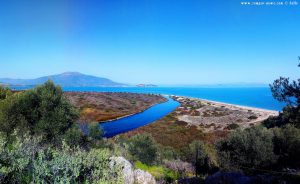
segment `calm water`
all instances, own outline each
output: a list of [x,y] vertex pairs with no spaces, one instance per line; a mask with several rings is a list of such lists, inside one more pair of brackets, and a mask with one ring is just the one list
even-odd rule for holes
[[100,125],[104,131],[104,136],[107,137],[112,137],[118,134],[126,132],[151,123],[163,117],[171,112],[177,108],[180,104],[172,99],[168,98],[168,101],[166,102],[155,105],[144,111],[140,113],[130,116],[116,120],[102,123]]

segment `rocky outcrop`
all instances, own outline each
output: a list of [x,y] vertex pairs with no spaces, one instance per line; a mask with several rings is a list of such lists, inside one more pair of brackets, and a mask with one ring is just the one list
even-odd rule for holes
[[156,184],[156,182],[153,176],[149,173],[145,171],[138,169],[134,171],[134,173],[135,183],[140,184]]
[[153,176],[149,173],[145,171],[138,169],[135,170],[132,164],[127,160],[123,157],[111,157],[110,167],[113,168],[117,168],[121,169],[121,171],[124,177],[124,183],[127,184],[156,184],[156,182]]
[[110,164],[111,168],[116,168],[114,167],[120,168],[122,173],[124,177],[124,183],[127,184],[133,184],[134,182],[134,169],[132,165],[129,161],[122,157],[111,157],[111,160]]

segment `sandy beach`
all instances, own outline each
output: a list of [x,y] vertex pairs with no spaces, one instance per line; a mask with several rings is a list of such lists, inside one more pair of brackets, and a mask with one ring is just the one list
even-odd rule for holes
[[181,103],[181,105],[176,112],[178,120],[185,122],[190,126],[194,125],[206,132],[209,132],[217,130],[229,130],[233,127],[245,128],[256,125],[260,123],[265,120],[271,116],[278,116],[279,112],[271,110],[264,109],[251,107],[219,102],[203,99],[194,98],[178,96],[172,95],[171,97]]

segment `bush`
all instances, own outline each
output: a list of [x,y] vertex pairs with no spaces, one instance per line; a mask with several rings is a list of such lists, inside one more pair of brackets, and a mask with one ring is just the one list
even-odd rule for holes
[[195,171],[195,169],[191,163],[186,162],[179,160],[174,160],[170,161],[167,161],[165,164],[165,166],[175,172],[179,176],[182,178],[183,177],[188,177],[188,176],[193,174]]
[[224,169],[233,171],[236,170],[259,169],[271,167],[270,166],[276,161],[276,157],[273,152],[273,143],[272,141],[273,137],[272,132],[267,130],[266,128],[256,127],[251,127],[243,131],[239,130],[234,132],[227,138],[221,141],[217,145],[218,153],[220,160],[221,165]]
[[226,127],[228,130],[233,130],[239,128],[239,125],[235,123],[232,123],[230,124]]
[[43,147],[41,143],[42,137],[31,137],[26,134],[19,138],[15,132],[14,134],[15,140],[11,143],[7,143],[7,139],[2,133],[0,136],[0,172],[4,175],[4,179],[3,183],[123,183],[123,177],[120,173],[118,168],[111,168],[109,154],[108,150],[102,149],[92,149],[89,151],[85,151],[79,148],[70,148],[67,144],[63,142],[61,148]]
[[257,116],[253,115],[252,115],[247,118],[250,120],[254,120],[258,118]]
[[156,163],[158,156],[158,149],[157,144],[153,138],[150,135],[146,134],[141,134],[130,137],[128,140],[128,150],[135,160],[138,160],[145,164],[150,165],[154,165],[152,164]]
[[274,128],[273,133],[274,131],[274,136],[273,140],[274,144],[274,152],[279,156],[277,164],[279,168],[294,168],[299,169],[300,167],[300,129],[298,129],[291,125],[288,125],[282,128]]
[[194,167],[195,167],[196,175],[201,174],[203,174],[212,173],[216,171],[218,167],[217,154],[217,153],[213,145],[205,144],[202,142],[198,140],[196,140],[189,144],[188,150],[186,156],[186,160],[192,163],[193,163]]
[[72,105],[64,98],[62,90],[59,86],[55,86],[50,80],[44,84],[39,86],[34,89],[8,96],[3,100],[0,101],[0,131],[6,132],[7,134],[11,134],[14,129],[18,128],[22,130],[28,130],[30,134],[43,135],[44,141],[52,141],[59,140],[64,133],[70,128],[71,128],[79,116],[78,113]]
[[7,97],[12,95],[12,93],[10,89],[9,88],[0,86],[0,100],[6,99]]
[[135,165],[136,168],[143,170],[148,172],[155,177],[156,180],[163,180],[168,182],[166,183],[172,183],[179,178],[179,176],[177,172],[173,171],[172,170],[162,166],[149,166],[139,161],[136,161],[134,165]]

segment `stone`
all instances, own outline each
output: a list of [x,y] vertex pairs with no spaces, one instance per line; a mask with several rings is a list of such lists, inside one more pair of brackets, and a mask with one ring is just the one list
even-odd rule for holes
[[137,184],[156,184],[156,181],[154,177],[149,173],[145,171],[138,169],[137,168],[134,172],[134,176],[135,182]]
[[133,184],[134,182],[134,169],[131,163],[123,157],[111,157],[110,167],[113,168],[117,167],[121,168],[123,176],[124,176],[124,183],[127,184]]

